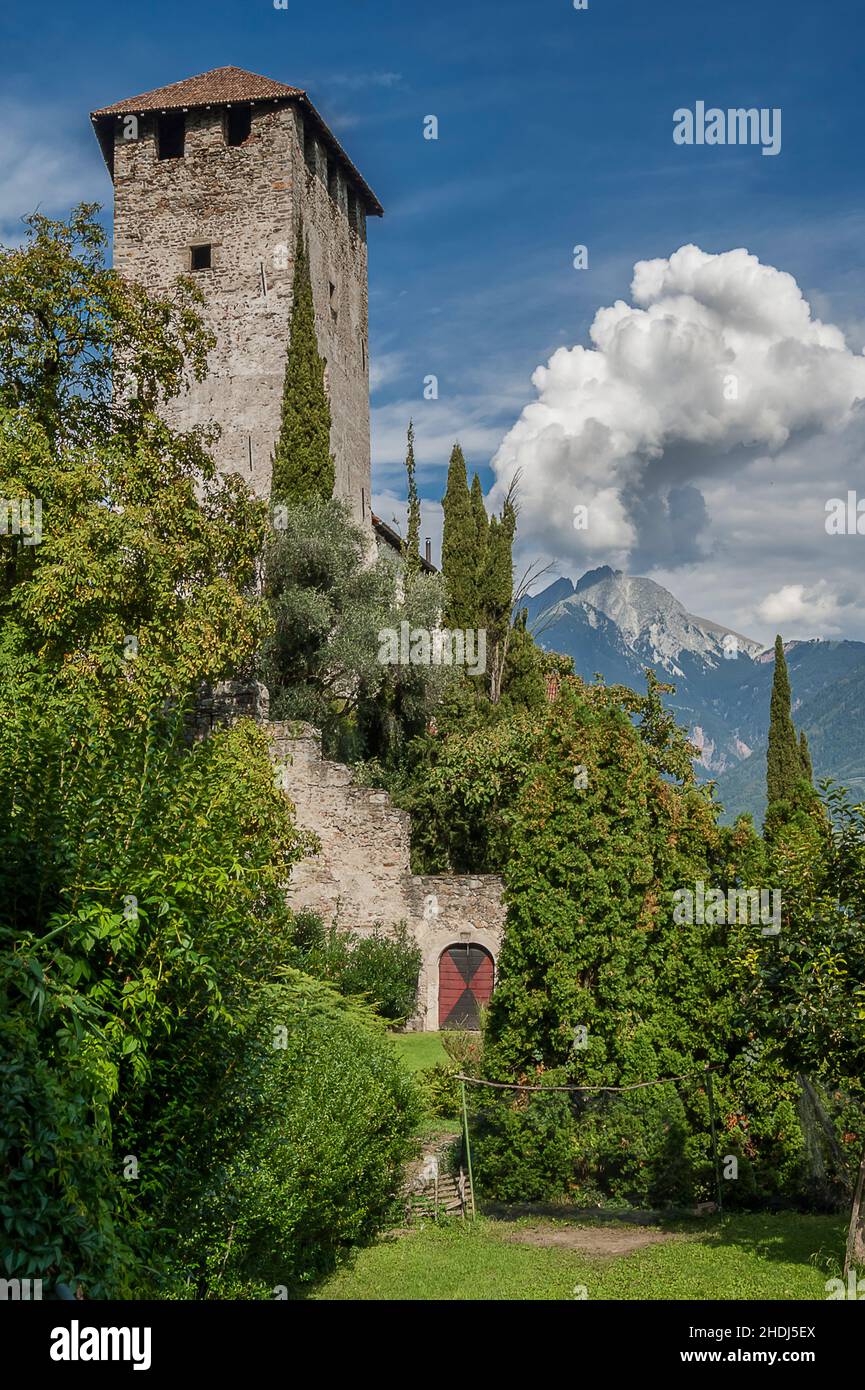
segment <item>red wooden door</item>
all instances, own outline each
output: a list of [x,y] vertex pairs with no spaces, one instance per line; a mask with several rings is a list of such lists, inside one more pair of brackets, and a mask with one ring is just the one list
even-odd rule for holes
[[439,1029],[458,1029],[477,1030],[480,1024],[479,1007],[488,1003],[492,993],[494,980],[493,960],[487,951],[476,945],[467,943],[453,945],[445,950],[440,958],[439,971]]

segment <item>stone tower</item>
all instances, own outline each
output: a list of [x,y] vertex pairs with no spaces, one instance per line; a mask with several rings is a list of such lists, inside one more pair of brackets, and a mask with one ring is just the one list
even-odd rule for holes
[[181,428],[216,421],[223,431],[214,453],[220,469],[240,473],[260,497],[269,496],[272,452],[278,431],[289,331],[293,266],[299,217],[308,239],[319,350],[324,358],[332,418],[331,448],[336,460],[336,494],[349,499],[355,517],[370,525],[370,461],[366,218],[383,214],[380,203],[302,90],[228,66],[102,108],[90,116],[115,186],[114,268],[153,291],[165,292],[178,274],[190,275],[204,291],[206,321],[216,337],[208,378],[167,408],[171,423]]

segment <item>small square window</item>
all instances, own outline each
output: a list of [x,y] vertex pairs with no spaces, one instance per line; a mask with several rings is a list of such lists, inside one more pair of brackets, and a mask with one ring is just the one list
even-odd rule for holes
[[233,106],[228,109],[225,119],[225,141],[228,146],[236,147],[242,145],[248,138],[251,132],[251,106]]
[[212,248],[211,244],[198,244],[190,247],[190,263],[192,271],[199,271],[211,269],[212,263]]

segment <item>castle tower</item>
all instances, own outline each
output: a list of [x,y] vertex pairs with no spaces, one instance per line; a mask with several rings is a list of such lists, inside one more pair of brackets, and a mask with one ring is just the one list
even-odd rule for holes
[[289,332],[293,267],[299,217],[308,239],[319,351],[324,356],[332,417],[331,447],[336,461],[336,493],[350,500],[354,516],[370,525],[370,465],[366,217],[383,215],[377,199],[302,90],[228,66],[102,108],[90,116],[115,186],[114,268],[154,292],[165,292],[180,273],[192,276],[205,295],[204,318],[216,337],[207,379],[168,407],[169,422],[180,428],[216,421],[223,431],[214,453],[220,469],[241,474],[260,497],[269,496],[272,451],[278,432]]

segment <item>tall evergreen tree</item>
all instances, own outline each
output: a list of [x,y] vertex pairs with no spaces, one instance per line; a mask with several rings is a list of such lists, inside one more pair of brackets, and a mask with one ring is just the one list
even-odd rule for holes
[[408,490],[407,538],[403,546],[406,576],[411,577],[419,573],[421,567],[420,554],[420,532],[421,512],[415,477],[414,434],[413,420],[410,420],[408,428],[406,463]]
[[791,714],[791,692],[782,638],[778,634],[775,641],[775,662],[770,710],[770,722],[767,755],[767,792],[769,805],[791,799],[803,775],[801,757]]
[[514,599],[512,548],[516,527],[516,511],[509,494],[505,501],[501,517],[493,516],[490,522],[485,561],[482,574],[480,604],[481,619],[487,630],[487,643],[490,697],[494,704],[498,704],[501,694],[501,685],[511,632],[511,615]]
[[808,742],[805,730],[800,730],[799,748],[800,762],[803,776],[809,783],[813,785],[813,770]]
[[290,334],[282,401],[280,431],[273,456],[271,502],[285,504],[313,498],[329,499],[333,493],[335,478],[334,459],[330,451],[331,412],[325,387],[324,362],[318,350],[309,260],[302,223],[299,223],[294,269]]
[[476,587],[475,606],[478,614],[477,621],[482,623],[483,586],[487,555],[490,524],[484,501],[482,488],[478,474],[474,473],[470,494],[471,509],[475,525]]
[[476,522],[473,515],[464,456],[461,448],[457,442],[453,448],[449,465],[446,493],[443,499],[443,512],[442,570],[446,586],[447,602],[445,617],[447,625],[454,628],[466,628],[474,626],[476,621]]

